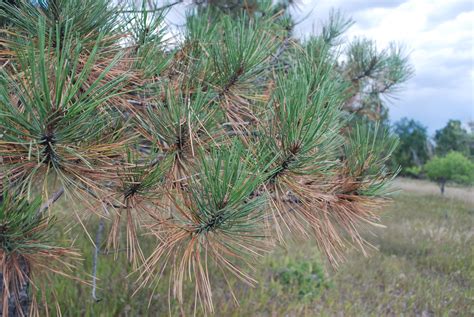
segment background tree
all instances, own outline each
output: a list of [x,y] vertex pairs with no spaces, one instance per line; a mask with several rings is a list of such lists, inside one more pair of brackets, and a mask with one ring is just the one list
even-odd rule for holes
[[393,128],[395,133],[399,139],[399,145],[393,156],[395,163],[403,168],[402,173],[406,168],[415,167],[420,167],[425,164],[429,158],[427,129],[418,122],[412,119],[404,118],[394,124]]
[[397,92],[401,89],[403,85],[413,74],[413,70],[411,66],[408,62],[408,57],[404,52],[403,48],[393,43],[387,48],[382,50],[377,49],[376,44],[373,40],[362,38],[357,38],[348,44],[346,48],[346,53],[342,63],[338,66],[340,72],[347,84],[347,98],[344,107],[349,113],[355,115],[355,118],[362,118],[379,121],[386,121],[388,118],[388,112],[387,101],[395,97]]
[[[44,294],[49,272],[68,276],[78,251],[67,247],[67,241],[55,241],[47,232],[54,219],[53,203],[62,197],[68,200],[67,211],[76,215],[79,222],[92,218],[99,221],[97,237],[104,226],[108,231],[107,248],[115,252],[125,249],[139,287],[147,287],[159,282],[164,270],[171,270],[171,295],[182,302],[184,283],[194,283],[196,297],[206,313],[214,311],[208,271],[220,269],[250,284],[255,282],[244,268],[274,245],[291,237],[312,237],[331,262],[337,265],[345,248],[353,243],[362,247],[365,241],[355,230],[360,222],[377,223],[379,208],[387,197],[386,186],[394,174],[386,165],[398,141],[378,124],[352,125],[343,110],[347,102],[347,82],[338,70],[338,39],[348,25],[337,15],[333,15],[322,32],[303,42],[291,41],[286,6],[273,5],[271,1],[258,1],[258,11],[242,8],[230,16],[224,11],[202,6],[188,14],[185,28],[172,46],[166,43],[165,10],[147,4],[114,6],[105,0],[53,0],[34,5],[26,0],[16,7],[2,2],[0,16],[7,20],[8,30],[2,38],[0,92],[1,222],[2,315],[38,314],[36,294]],[[144,235],[152,238],[156,246],[151,254],[145,254],[139,245]],[[387,87],[393,87],[391,73],[377,68]],[[96,261],[101,242],[95,241]]]
[[435,157],[426,163],[424,168],[429,179],[437,182],[440,186],[441,194],[444,194],[446,182],[450,181],[462,184],[472,184],[474,181],[474,163],[471,161],[461,153],[457,152],[451,152],[443,157]]
[[469,153],[472,160],[474,157],[474,121],[470,121],[467,125],[468,125],[470,130],[468,134],[468,137]]
[[451,151],[455,151],[460,152],[468,156],[472,155],[474,153],[470,153],[470,146],[469,141],[470,137],[468,131],[462,127],[461,121],[457,120],[449,120],[447,124],[443,129],[437,130],[434,137],[436,144],[436,153],[441,156],[445,155]]

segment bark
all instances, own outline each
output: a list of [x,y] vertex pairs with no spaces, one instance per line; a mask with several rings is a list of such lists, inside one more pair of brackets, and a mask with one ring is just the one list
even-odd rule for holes
[[416,149],[410,148],[411,154],[412,152],[412,157],[415,164],[417,166],[421,167],[423,165],[420,160],[416,151],[414,150]]
[[[18,286],[19,288],[17,296],[12,296],[13,289],[10,286],[10,296],[8,299],[8,307],[6,316],[3,315],[3,300],[0,300],[0,316],[6,317],[29,316],[30,298],[28,293],[29,289],[29,281],[27,278],[24,284]],[[20,267],[23,272],[27,276],[29,276],[29,268],[27,263],[22,258],[20,262]],[[0,293],[3,294],[4,288],[3,278],[3,274],[0,270]]]

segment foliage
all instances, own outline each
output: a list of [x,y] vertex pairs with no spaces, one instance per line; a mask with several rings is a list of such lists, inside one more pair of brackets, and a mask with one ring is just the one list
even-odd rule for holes
[[[172,45],[166,42],[165,8],[122,4],[114,7],[106,1],[53,0],[34,5],[26,2],[17,7],[0,4],[0,15],[9,21],[2,41],[0,87],[0,127],[1,193],[14,191],[25,204],[37,195],[49,203],[51,191],[65,193],[69,207],[84,228],[83,221],[98,217],[110,223],[106,247],[119,258],[119,251],[124,249],[140,287],[157,287],[166,271],[170,271],[170,295],[180,304],[184,304],[187,284],[195,285],[195,307],[200,303],[205,314],[214,312],[210,269],[220,269],[226,282],[230,274],[251,285],[257,281],[247,271],[254,261],[271,249],[275,241],[284,242],[293,237],[311,238],[334,265],[341,263],[343,250],[354,243],[363,249],[366,242],[356,229],[362,222],[379,223],[378,211],[388,196],[387,185],[396,173],[386,166],[398,142],[385,128],[375,123],[353,126],[345,114],[349,100],[370,87],[377,87],[377,95],[392,91],[408,77],[409,67],[403,54],[393,47],[380,53],[365,41],[351,47],[350,64],[339,65],[340,36],[351,23],[334,13],[322,32],[302,43],[291,39],[291,25],[287,11],[289,4],[272,5],[271,1],[260,1],[257,12],[245,7],[232,13],[205,6],[188,13],[186,27]],[[358,90],[348,94],[349,76],[365,73],[357,80]],[[142,242],[151,238],[154,248],[143,250]],[[28,266],[37,266],[35,257]],[[3,293],[12,298],[19,295]]]
[[[345,147],[346,165],[349,175],[351,175],[353,182],[359,182],[363,185],[356,189],[356,193],[366,196],[376,196],[386,193],[385,185],[387,185],[386,179],[394,176],[386,163],[398,145],[398,139],[389,133],[386,129],[382,128],[377,124],[374,125],[360,126],[356,126],[354,130],[350,135]],[[355,184],[346,184],[350,187]]]
[[53,34],[52,41],[60,40],[70,32],[74,33],[78,37],[85,43],[91,42],[92,46],[96,39],[101,33],[113,38],[116,34],[119,16],[113,7],[109,6],[109,2],[105,0],[85,0],[81,1],[57,0],[40,0],[36,1],[19,1],[15,4],[3,3],[0,7],[0,15],[15,27],[16,32],[20,32],[25,35],[37,35],[37,22],[40,18],[44,19],[46,26],[46,32]]
[[429,158],[428,143],[428,137],[426,127],[423,126],[418,122],[412,119],[404,118],[394,124],[394,133],[399,137],[399,146],[395,151],[393,157],[394,162],[402,167],[402,174],[406,174],[408,168],[417,166],[419,167],[425,164]]
[[446,155],[451,151],[460,152],[467,156],[474,155],[470,151],[470,142],[472,143],[473,137],[472,133],[471,135],[461,126],[461,121],[457,120],[449,120],[446,126],[441,129],[436,131],[435,135],[436,149],[436,153],[441,156]]
[[[4,2],[8,4],[13,6],[19,3],[19,0],[4,0]],[[2,17],[0,17],[0,27],[4,26],[7,22],[9,20]]]
[[[103,165],[105,155],[109,157],[114,151],[113,145],[116,134],[115,119],[105,112],[99,110],[99,106],[116,95],[125,77],[116,75],[105,84],[101,83],[121,56],[116,56],[108,67],[105,67],[97,78],[91,78],[93,69],[99,61],[97,52],[99,44],[94,45],[88,57],[81,61],[82,43],[72,36],[62,39],[62,47],[54,45],[53,41],[46,42],[46,28],[44,19],[40,19],[37,26],[38,31],[37,42],[25,43],[18,41],[18,50],[15,68],[10,72],[3,72],[0,79],[7,84],[0,88],[0,97],[2,104],[0,111],[2,118],[1,126],[4,133],[0,146],[0,154],[7,160],[15,174],[8,176],[24,191],[31,192],[31,187],[39,181],[41,186],[45,183],[50,172],[55,174],[65,187],[74,186],[78,187],[81,182],[91,185],[92,181],[90,175],[92,166],[100,167],[102,179],[106,178],[109,167]],[[72,73],[76,76],[74,80],[69,79]],[[98,43],[104,36],[100,35]],[[57,30],[56,39],[60,36]],[[22,104],[21,108],[15,105]],[[49,51],[49,56],[44,55]]]
[[435,157],[426,163],[424,169],[429,179],[439,182],[451,181],[462,184],[472,184],[474,181],[474,163],[471,161],[461,153],[452,151],[448,153],[445,157]]
[[285,267],[276,272],[276,279],[285,289],[295,291],[298,295],[300,299],[307,300],[311,300],[317,295],[325,289],[329,287],[329,283],[326,279],[324,272],[320,264],[307,261],[302,261],[296,262],[291,260],[287,263],[285,263]]

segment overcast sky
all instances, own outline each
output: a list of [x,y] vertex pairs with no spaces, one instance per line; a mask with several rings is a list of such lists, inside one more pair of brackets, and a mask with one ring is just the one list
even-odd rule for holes
[[393,122],[405,116],[418,120],[427,127],[430,134],[445,125],[448,119],[458,119],[466,123],[474,119],[474,0],[300,0],[299,10],[294,10],[294,16],[297,21],[305,18],[296,28],[296,35],[307,35],[320,26],[322,20],[327,19],[330,9],[335,8],[340,9],[356,22],[348,32],[347,37],[362,36],[376,40],[379,47],[383,48],[391,41],[404,44],[408,50],[416,75],[405,85],[405,89],[398,94],[398,99],[390,102],[390,117]]

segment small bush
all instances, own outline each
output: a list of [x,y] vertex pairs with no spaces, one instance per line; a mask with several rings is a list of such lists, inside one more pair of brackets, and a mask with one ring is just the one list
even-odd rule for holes
[[298,296],[303,299],[309,299],[319,294],[321,290],[330,287],[321,265],[313,262],[302,260],[298,262],[290,261],[284,269],[277,270],[276,281],[286,288],[294,290],[297,290]]
[[403,168],[403,174],[411,178],[415,178],[417,179],[422,177],[422,168],[418,166],[413,166],[411,167]]

